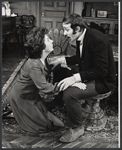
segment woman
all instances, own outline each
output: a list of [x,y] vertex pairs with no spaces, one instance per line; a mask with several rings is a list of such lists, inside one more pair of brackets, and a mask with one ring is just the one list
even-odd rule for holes
[[10,104],[14,115],[20,127],[24,130],[33,133],[39,133],[49,131],[56,129],[58,128],[56,127],[63,127],[64,125],[61,121],[48,111],[41,99],[41,96],[47,94],[47,95],[55,93],[54,92],[55,86],[48,82],[47,81],[48,70],[46,68],[45,61],[49,53],[53,51],[53,42],[48,36],[48,31],[46,28],[42,28],[34,27],[27,36],[27,39],[25,45],[26,45],[26,49],[28,53],[28,57],[29,57],[27,61],[22,68],[19,76],[16,81],[16,82],[10,92]]

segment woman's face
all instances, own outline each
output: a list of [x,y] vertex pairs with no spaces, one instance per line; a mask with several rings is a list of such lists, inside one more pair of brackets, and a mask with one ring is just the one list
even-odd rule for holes
[[50,52],[52,52],[54,50],[53,47],[53,40],[50,39],[48,35],[45,35],[45,39],[43,40],[46,42],[44,42],[46,46],[45,51]]

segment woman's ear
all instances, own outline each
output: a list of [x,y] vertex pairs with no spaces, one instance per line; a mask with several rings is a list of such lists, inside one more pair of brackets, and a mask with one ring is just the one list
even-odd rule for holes
[[76,31],[75,29],[76,34],[78,32],[80,32],[80,26],[76,26]]

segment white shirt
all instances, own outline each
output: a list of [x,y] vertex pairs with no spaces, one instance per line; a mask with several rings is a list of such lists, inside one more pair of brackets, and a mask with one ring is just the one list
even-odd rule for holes
[[[78,39],[79,42],[80,40],[80,57],[82,57],[82,52],[83,44],[83,40],[86,32],[86,28],[85,28],[82,34]],[[74,76],[76,80],[76,82],[82,81],[81,77],[79,73],[75,73],[77,74],[74,74]]]
[[85,28],[82,34],[77,40],[78,41],[80,41],[80,57],[82,57],[82,53],[83,41],[86,31],[86,28]]

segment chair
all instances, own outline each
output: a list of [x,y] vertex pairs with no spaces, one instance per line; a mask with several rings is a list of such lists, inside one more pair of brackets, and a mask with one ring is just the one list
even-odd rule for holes
[[22,15],[20,19],[21,23],[20,25],[19,23],[19,28],[18,28],[16,33],[19,35],[18,41],[19,47],[19,51],[20,53],[21,42],[22,44],[22,48],[24,45],[24,41],[25,43],[27,33],[35,26],[34,22],[35,24],[35,17],[32,15]]
[[92,97],[86,99],[87,106],[87,110],[85,106],[85,110],[83,107],[83,116],[87,118],[86,120],[87,122],[86,126],[86,130],[91,130],[98,131],[104,128],[107,122],[107,116],[105,115],[105,111],[102,110],[100,106],[100,101],[110,96],[111,92],[111,91],[109,92],[104,94],[100,94],[96,96]]

